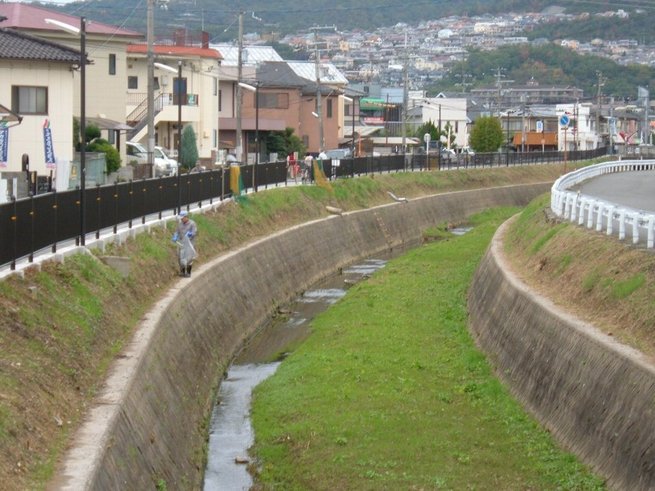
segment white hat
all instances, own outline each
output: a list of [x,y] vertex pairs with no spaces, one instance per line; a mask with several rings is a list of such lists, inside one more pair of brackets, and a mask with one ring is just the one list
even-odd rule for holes
[[188,216],[188,212],[185,210],[183,210],[179,212],[179,216],[182,217]]

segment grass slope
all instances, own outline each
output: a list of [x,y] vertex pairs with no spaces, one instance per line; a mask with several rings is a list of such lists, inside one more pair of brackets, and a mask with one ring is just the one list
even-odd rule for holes
[[529,205],[508,232],[505,245],[507,256],[516,272],[529,284],[566,310],[591,323],[605,332],[651,356],[655,356],[655,266],[655,256],[651,250],[633,247],[627,238],[624,242],[603,233],[599,233],[571,223],[552,219],[547,212],[550,202],[550,195],[544,195]]
[[573,456],[558,449],[549,434],[532,420],[494,377],[484,356],[477,350],[467,330],[466,291],[476,267],[498,225],[514,210],[492,210],[472,219],[474,229],[463,237],[451,238],[423,246],[392,262],[373,278],[354,287],[343,300],[315,319],[311,337],[281,365],[276,374],[257,388],[252,412],[256,438],[254,452],[260,460],[260,489],[311,490],[345,489],[360,490],[406,489],[603,489],[602,481],[589,473]]
[[[53,472],[54,464],[61,455],[105,375],[107,368],[131,336],[141,317],[177,279],[175,249],[170,242],[172,224],[167,228],[154,228],[150,234],[142,234],[120,246],[109,248],[106,253],[130,258],[130,275],[125,279],[98,260],[99,251],[68,258],[64,264],[46,263],[40,272],[35,269],[27,271],[24,278],[16,276],[0,281],[0,460],[0,480],[5,490],[42,489]],[[258,193],[240,206],[228,202],[214,212],[195,216],[200,232],[197,242],[201,263],[239,245],[294,224],[326,215],[325,204],[351,210],[390,202],[388,191],[408,198],[448,191],[518,183],[552,181],[562,173],[561,165],[523,167],[445,172],[398,174],[343,180],[333,184],[334,194],[317,187],[281,188]]]

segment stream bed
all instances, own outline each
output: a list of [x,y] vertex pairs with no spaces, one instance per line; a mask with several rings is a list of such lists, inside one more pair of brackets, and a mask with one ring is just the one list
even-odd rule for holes
[[220,386],[217,402],[213,410],[210,425],[208,451],[208,458],[203,487],[205,491],[248,490],[254,483],[247,467],[250,462],[248,450],[254,442],[254,434],[250,420],[250,407],[252,391],[258,384],[273,374],[281,362],[272,360],[282,360],[289,349],[301,343],[311,332],[309,326],[311,320],[345,295],[348,287],[372,275],[386,264],[386,259],[367,259],[343,270],[339,275],[330,276],[305,292],[293,302],[275,319],[252,339],[236,358]]

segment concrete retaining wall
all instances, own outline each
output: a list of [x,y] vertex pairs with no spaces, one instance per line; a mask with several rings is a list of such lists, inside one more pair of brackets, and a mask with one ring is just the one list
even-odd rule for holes
[[515,396],[568,448],[608,479],[609,486],[617,489],[636,490],[655,490],[655,368],[641,353],[617,342],[611,337],[559,310],[548,300],[538,296],[512,274],[502,254],[502,234],[507,224],[499,230],[478,269],[469,294],[470,327],[479,345],[488,355],[498,376],[508,385]]
[[214,392],[221,375],[238,349],[273,312],[277,305],[284,304],[326,275],[363,257],[393,248],[418,243],[425,228],[451,220],[461,220],[478,211],[503,205],[523,205],[549,189],[550,183],[543,183],[443,194],[331,217],[294,227],[261,240],[214,260],[195,271],[192,279],[181,279],[143,320],[131,344],[112,370],[110,378],[80,431],[64,464],[49,488],[78,490],[151,489],[160,479],[170,489],[198,489],[202,475],[203,451],[207,436],[207,424]]

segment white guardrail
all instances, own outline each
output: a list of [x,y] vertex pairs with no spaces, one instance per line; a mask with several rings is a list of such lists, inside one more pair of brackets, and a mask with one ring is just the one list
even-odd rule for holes
[[573,191],[569,189],[588,179],[602,175],[611,173],[655,170],[655,160],[625,160],[599,164],[585,167],[565,175],[556,180],[551,190],[551,210],[559,217],[595,230],[599,232],[605,231],[608,236],[617,233],[620,240],[624,240],[627,232],[632,235],[632,244],[645,243],[648,248],[653,248],[655,240],[655,213],[632,208],[600,199],[596,197],[582,194],[578,191]]

